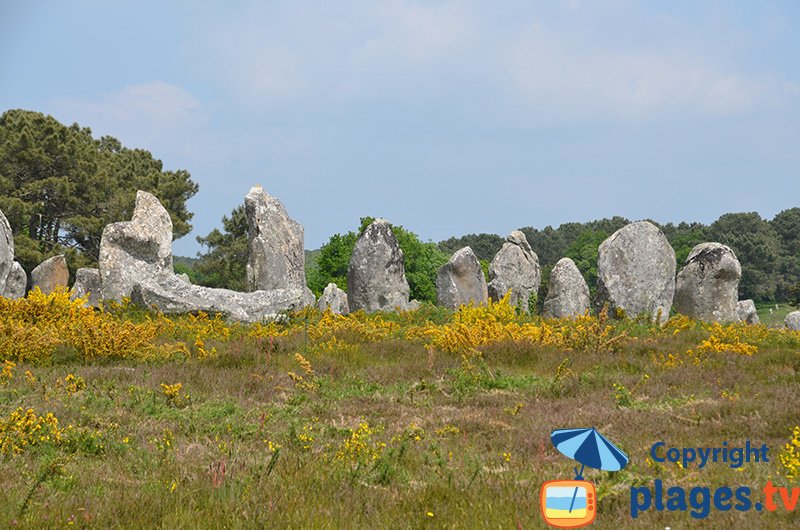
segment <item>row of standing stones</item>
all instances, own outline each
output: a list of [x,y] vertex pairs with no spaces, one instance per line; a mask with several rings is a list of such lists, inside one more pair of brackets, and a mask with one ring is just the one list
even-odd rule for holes
[[[168,213],[153,195],[139,190],[131,220],[107,225],[102,234],[98,269],[78,269],[72,297],[87,297],[90,306],[129,298],[136,304],[169,313],[206,312],[221,313],[234,320],[252,322],[271,318],[282,312],[312,305],[340,314],[361,310],[366,312],[416,309],[420,303],[411,299],[404,267],[404,256],[388,221],[379,218],[369,225],[356,242],[347,272],[348,294],[331,282],[317,301],[305,283],[304,229],[289,217],[282,203],[255,185],[244,199],[248,224],[249,258],[246,269],[248,293],[192,285],[185,276],[173,273],[172,223]],[[719,243],[697,244],[676,276],[676,255],[663,233],[654,225],[643,220],[625,226],[606,239],[598,249],[598,281],[594,304],[585,281],[572,259],[562,258],[551,271],[547,296],[543,303],[543,316],[557,318],[583,315],[591,308],[608,307],[612,314],[644,315],[663,324],[674,305],[677,312],[705,322],[759,322],[752,300],[738,301],[737,292],[742,268],[732,249]],[[477,258],[469,247],[460,248],[439,271],[436,281],[438,304],[453,309],[469,303],[484,304],[490,299],[497,301],[510,293],[510,302],[526,313],[532,309],[541,283],[540,261],[521,231],[513,231],[490,264],[488,283]],[[11,227],[0,211],[0,295],[11,299],[25,296],[28,275],[15,260]],[[31,284],[46,293],[69,282],[65,256],[53,256],[31,271]],[[786,316],[785,327],[800,331],[800,310]]]

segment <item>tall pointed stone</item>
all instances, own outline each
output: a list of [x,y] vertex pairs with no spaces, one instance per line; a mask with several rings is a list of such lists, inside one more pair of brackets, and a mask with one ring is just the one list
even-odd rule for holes
[[397,308],[404,310],[408,308],[410,290],[404,271],[404,258],[403,253],[388,221],[384,219],[377,219],[366,228],[357,241],[352,253],[347,273],[348,301],[351,312],[361,310],[372,312],[381,310],[390,311]]
[[507,240],[492,261],[489,268],[489,276],[488,293],[490,298],[495,301],[500,300],[511,290],[510,303],[528,313],[531,295],[536,296],[540,285],[541,275],[538,257],[531,248],[525,236],[521,231],[515,230],[508,236]]
[[102,299],[119,301],[124,297],[130,297],[134,284],[159,274],[173,272],[172,250],[172,222],[169,214],[156,197],[149,193],[141,190],[137,192],[135,207],[131,221],[112,223],[104,228],[101,239],[99,261],[102,295]]
[[462,305],[468,305],[471,301],[475,304],[486,304],[488,297],[487,284],[480,263],[471,248],[467,246],[454,253],[450,260],[439,269],[436,282],[438,305],[452,309],[457,309]]
[[59,287],[67,287],[69,279],[69,273],[65,257],[64,255],[57,255],[49,258],[38,265],[31,273],[32,289],[38,288],[45,294],[50,294]]
[[245,198],[245,211],[248,222],[249,248],[249,258],[247,266],[247,286],[250,291],[306,287],[304,264],[304,229],[300,224],[290,218],[286,210],[279,200],[266,193],[261,186],[254,186]]

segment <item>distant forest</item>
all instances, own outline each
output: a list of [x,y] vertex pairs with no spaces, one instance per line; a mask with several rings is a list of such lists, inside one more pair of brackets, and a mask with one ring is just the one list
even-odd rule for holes
[[[28,273],[41,261],[56,254],[66,254],[72,277],[76,268],[96,266],[101,233],[106,224],[130,219],[137,188],[156,194],[172,217],[175,238],[190,233],[192,215],[186,203],[199,189],[186,170],[164,170],[162,163],[146,150],[125,147],[114,137],[93,138],[91,130],[76,124],[67,127],[50,116],[27,110],[9,110],[0,115],[0,207],[12,227],[17,259]],[[694,245],[712,240],[732,247],[742,264],[740,298],[751,298],[759,302],[797,302],[800,297],[800,208],[791,208],[766,221],[756,213],[727,213],[708,226],[700,223],[658,224],[676,251],[679,269]],[[247,257],[247,222],[241,205],[222,218],[222,226],[197,239],[204,249],[197,257],[175,259],[176,272],[186,272],[194,283],[243,290]],[[561,257],[572,257],[593,290],[595,286],[598,245],[630,220],[619,217],[582,223],[570,223],[539,229],[531,227],[520,228],[539,257],[543,275],[540,302],[546,294],[549,272]],[[436,301],[435,280],[439,267],[459,248],[470,245],[485,269],[505,240],[497,234],[470,234],[435,243],[422,241],[417,235],[397,225],[394,230],[406,257],[406,273],[411,289],[411,296],[421,301]],[[322,248],[307,253],[307,279],[310,288],[318,295],[331,280],[346,289],[346,270],[355,240],[371,218],[364,217],[360,226],[345,234],[334,234]]]

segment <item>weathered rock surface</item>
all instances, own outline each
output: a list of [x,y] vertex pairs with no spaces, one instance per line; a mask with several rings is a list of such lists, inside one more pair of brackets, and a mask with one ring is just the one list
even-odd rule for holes
[[347,294],[334,283],[329,283],[324,290],[321,296],[317,302],[316,306],[320,311],[324,311],[328,309],[334,314],[349,314],[349,308]]
[[64,255],[56,255],[47,259],[34,268],[31,273],[32,289],[38,288],[45,294],[50,294],[60,286],[67,287],[69,279],[69,273],[66,261]]
[[508,236],[507,240],[492,261],[489,268],[488,296],[495,301],[502,299],[511,290],[510,303],[528,313],[531,294],[536,295],[540,286],[541,274],[538,257],[531,248],[525,236],[521,231],[515,230]]
[[738,286],[741,275],[741,266],[733,250],[719,243],[711,242],[696,245],[687,258],[686,263],[677,276],[674,300],[674,306],[677,312],[705,322],[735,322],[740,320],[737,310],[738,296]]
[[129,297],[135,284],[143,280],[157,275],[174,273],[171,248],[172,242],[172,222],[168,213],[153,194],[138,190],[134,211],[131,221],[112,223],[104,228],[101,239],[99,262],[103,299],[120,301],[123,297]]
[[27,275],[21,265],[15,261],[12,265],[11,269],[6,279],[6,281],[2,296],[13,299],[21,298],[25,296],[27,284]]
[[438,305],[452,309],[457,309],[462,305],[467,305],[471,302],[477,305],[486,303],[488,299],[488,293],[487,284],[480,263],[471,248],[467,246],[455,252],[448,262],[439,269],[436,282]]
[[181,274],[176,274],[177,277],[186,283],[190,284],[192,283],[190,278],[189,278],[188,274],[184,273],[179,273]]
[[543,316],[554,318],[571,317],[583,315],[590,308],[590,293],[587,283],[571,258],[562,258],[551,271],[547,297],[543,305]]
[[271,318],[284,311],[301,309],[306,303],[306,294],[304,288],[261,290],[245,293],[221,289],[203,287],[185,283],[175,275],[163,273],[134,285],[131,295],[131,300],[138,305],[145,307],[152,307],[164,313],[184,313],[202,311],[209,313],[220,313],[234,320],[246,322],[256,322]]
[[14,261],[14,255],[15,251],[12,231],[8,222],[2,211],[0,211],[0,296],[8,298],[20,298],[25,296],[27,284],[27,275],[22,267],[18,262]]
[[602,308],[607,302],[612,315],[618,308],[631,317],[647,314],[653,322],[657,319],[662,323],[668,319],[674,296],[676,260],[674,251],[663,233],[654,224],[644,221],[629,224],[613,234],[599,246],[598,257],[597,307]]
[[760,323],[760,319],[757,313],[754,301],[749,299],[740,301],[737,304],[737,314],[740,321],[749,324],[756,324]]
[[245,211],[248,222],[249,248],[249,258],[247,266],[247,282],[248,290],[265,290],[295,288],[302,288],[306,287],[304,265],[304,229],[300,224],[289,218],[287,211],[279,200],[266,193],[261,186],[254,186],[245,198]]
[[366,229],[356,242],[348,268],[347,278],[349,307],[351,311],[364,310],[368,312],[383,310],[389,311],[398,308],[402,310],[408,308],[410,291],[404,270],[404,256],[388,222],[384,219],[376,219]]
[[0,210],[0,292],[5,292],[6,281],[13,266],[14,261],[14,243],[11,228],[4,214]]
[[800,311],[795,311],[788,314],[785,319],[784,323],[786,328],[790,330],[796,331],[800,331]]
[[101,279],[99,270],[92,268],[81,268],[76,271],[75,282],[72,289],[71,299],[87,297],[87,305],[92,306],[98,306],[102,304],[101,291]]

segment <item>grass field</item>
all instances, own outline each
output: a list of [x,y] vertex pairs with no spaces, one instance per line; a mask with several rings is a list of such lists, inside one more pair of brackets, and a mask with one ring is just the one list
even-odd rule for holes
[[[242,326],[201,315],[169,318],[123,307],[101,312],[84,309],[59,294],[13,302],[0,300],[0,350],[7,360],[0,378],[0,527],[13,528],[543,528],[538,491],[545,480],[572,479],[574,462],[559,454],[548,440],[552,429],[594,426],[631,456],[629,467],[617,473],[588,470],[585,477],[598,487],[597,528],[785,528],[798,525],[800,517],[782,509],[772,512],[710,511],[707,519],[694,519],[688,511],[645,511],[633,520],[630,514],[631,487],[652,487],[656,478],[668,486],[752,487],[754,502],[769,479],[779,486],[797,485],[798,454],[782,453],[800,419],[800,334],[758,326],[707,326],[676,316],[662,329],[643,322],[590,317],[556,322],[518,316],[505,303],[453,313],[430,307],[411,313],[338,317],[311,312],[294,315],[284,324]],[[677,448],[739,446],[748,441],[769,446],[770,461],[733,469],[726,463],[682,466],[650,459],[650,447],[659,440]]]

